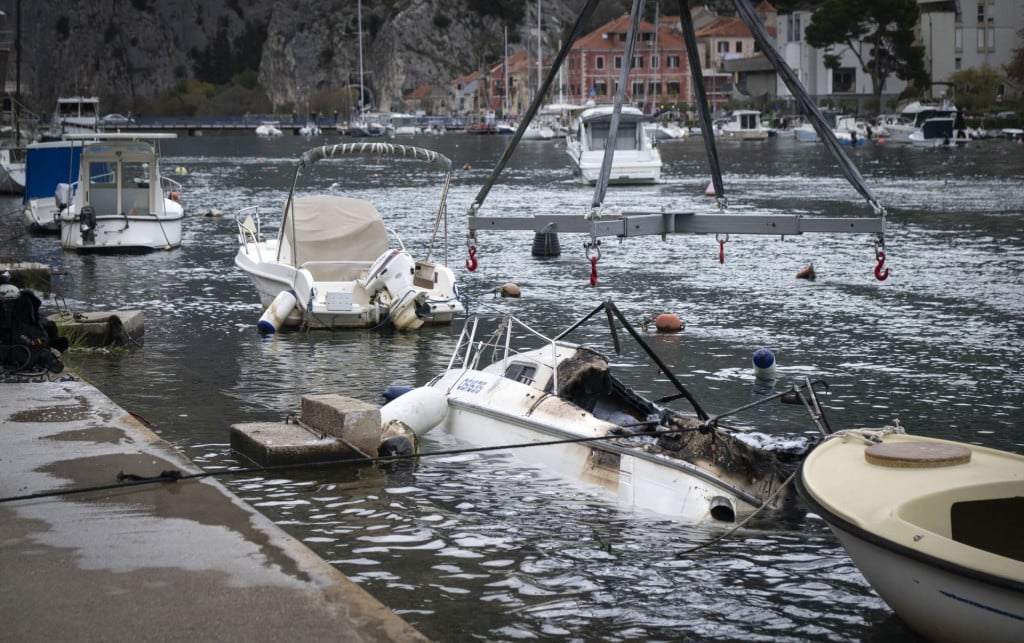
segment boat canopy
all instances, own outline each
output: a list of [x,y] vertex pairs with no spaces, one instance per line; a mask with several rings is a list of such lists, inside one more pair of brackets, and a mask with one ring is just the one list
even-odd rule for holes
[[[361,199],[331,195],[296,197],[292,202],[292,212],[286,214],[282,227],[279,261],[296,266],[309,262],[336,262],[341,256],[350,261],[361,261],[372,262],[388,249],[387,232],[380,214],[370,202]],[[322,265],[317,271],[321,275],[325,269]]]

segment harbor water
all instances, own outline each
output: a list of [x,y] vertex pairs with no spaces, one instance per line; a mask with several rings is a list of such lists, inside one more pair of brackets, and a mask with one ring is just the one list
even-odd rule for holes
[[[773,388],[753,378],[750,355],[761,346],[773,350],[778,364],[774,390],[808,377],[829,382],[822,401],[832,428],[880,427],[897,421],[910,432],[1024,453],[1024,146],[1003,140],[977,142],[953,151],[870,145],[849,152],[888,213],[886,281],[875,280],[875,239],[867,235],[809,234],[792,237],[733,235],[722,245],[713,235],[604,239],[595,288],[581,236],[562,234],[560,257],[532,258],[532,232],[482,232],[477,239],[479,270],[466,271],[465,213],[509,138],[450,134],[393,141],[428,146],[449,156],[457,168],[449,199],[448,255],[473,313],[513,313],[538,330],[555,334],[609,298],[639,327],[657,313],[676,313],[686,325],[680,334],[646,334],[661,358],[712,415],[745,405]],[[687,524],[624,509],[599,491],[526,464],[511,451],[428,456],[410,468],[316,468],[222,476],[223,483],[436,641],[589,640],[902,641],[916,639],[871,589],[823,522],[813,514],[787,523],[761,517],[713,546],[677,556],[724,533],[721,527]],[[275,229],[299,153],[317,144],[341,142],[333,132],[321,138],[228,136],[183,138],[163,143],[165,174],[179,167],[186,218],[181,249],[136,257],[65,254],[56,238],[25,234],[16,198],[3,198],[0,258],[48,263],[55,272],[47,310],[143,309],[147,327],[142,348],[70,351],[64,358],[73,368],[206,470],[223,471],[251,465],[228,447],[231,423],[283,420],[307,393],[336,393],[379,404],[385,386],[423,384],[446,367],[462,323],[412,332],[373,330],[256,333],[260,309],[255,289],[232,262],[237,245],[234,212],[259,204],[266,228]],[[719,142],[730,213],[871,217],[871,209],[843,178],[823,146],[778,137],[765,142]],[[441,173],[426,165],[356,158],[321,163],[299,181],[302,193],[333,191],[372,200],[418,259],[429,244]],[[523,141],[479,213],[486,215],[588,214],[594,189],[574,182],[561,141]],[[703,193],[710,177],[701,138],[663,143],[664,182],[656,186],[609,188],[604,210],[717,212]],[[600,347],[626,382],[652,397],[668,393],[671,385],[636,350],[614,355],[601,325],[591,322],[576,337]],[[737,424],[767,430],[807,432],[811,425],[797,407],[765,405],[736,416]],[[442,431],[427,434],[422,450],[433,453],[465,446]],[[496,297],[493,290],[511,280],[524,292],[518,299]],[[796,279],[796,273],[812,263],[818,279]]]

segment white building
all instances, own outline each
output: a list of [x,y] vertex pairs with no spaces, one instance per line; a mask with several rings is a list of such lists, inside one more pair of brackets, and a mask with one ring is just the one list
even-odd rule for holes
[[[948,82],[956,71],[979,68],[987,65],[1003,74],[1003,67],[1011,60],[1014,50],[1024,45],[1017,34],[1024,25],[1024,0],[917,0],[921,10],[919,39],[926,49],[925,60],[926,68],[934,82]],[[1006,87],[1007,90],[1019,94],[1023,88]]]

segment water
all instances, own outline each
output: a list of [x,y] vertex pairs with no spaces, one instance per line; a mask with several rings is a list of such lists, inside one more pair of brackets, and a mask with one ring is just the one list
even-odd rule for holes
[[[749,356],[762,345],[776,352],[782,383],[807,376],[826,378],[831,390],[824,400],[833,429],[881,425],[898,418],[909,431],[1024,453],[1024,225],[1024,146],[989,140],[956,151],[868,147],[850,151],[889,214],[888,281],[876,282],[873,240],[867,236],[731,237],[721,265],[714,236],[605,240],[595,289],[579,236],[561,235],[562,257],[531,259],[529,233],[480,233],[477,273],[466,272],[463,215],[508,139],[454,135],[415,140],[449,155],[458,168],[450,196],[450,259],[475,312],[513,312],[541,331],[556,332],[609,297],[637,324],[657,312],[676,312],[687,323],[684,333],[651,337],[657,351],[712,414],[740,406],[756,396]],[[524,464],[506,452],[425,458],[414,471],[304,470],[223,478],[228,486],[429,636],[441,640],[838,640],[905,641],[914,637],[875,595],[824,524],[813,515],[786,525],[763,520],[714,546],[680,559],[673,554],[717,537],[719,530],[621,510],[599,493]],[[41,261],[64,273],[53,284],[70,307],[81,310],[142,308],[146,318],[145,347],[134,350],[72,352],[66,360],[126,409],[143,415],[163,437],[209,471],[244,465],[227,447],[230,423],[284,418],[306,393],[337,393],[376,403],[387,384],[422,384],[446,365],[459,328],[428,328],[415,333],[369,331],[286,333],[263,339],[254,330],[260,311],[254,289],[232,263],[235,247],[234,210],[259,203],[268,213],[280,208],[299,153],[313,144],[300,138],[204,137],[165,143],[166,171],[182,165],[186,219],[183,247],[172,252],[130,257],[65,255],[54,238],[27,237],[12,213],[0,219],[4,258]],[[759,143],[721,142],[720,153],[731,212],[869,216],[870,210],[842,178],[822,147],[782,139]],[[301,185],[342,190],[374,201],[417,256],[428,242],[439,174],[426,166],[355,160],[321,167]],[[587,213],[593,190],[572,182],[561,142],[523,142],[481,214]],[[607,209],[710,209],[702,194],[709,177],[700,138],[663,145],[666,181],[659,186],[609,189]],[[630,351],[612,361],[638,390],[657,395],[671,390],[642,357]],[[803,427],[793,408],[771,406],[741,415],[740,424]],[[427,435],[425,451],[463,446],[441,431]],[[490,291],[508,280],[521,285],[522,299],[496,299]],[[796,280],[795,273],[813,261],[818,281]],[[581,337],[597,342],[604,334],[591,325]],[[224,217],[197,216],[212,207]]]

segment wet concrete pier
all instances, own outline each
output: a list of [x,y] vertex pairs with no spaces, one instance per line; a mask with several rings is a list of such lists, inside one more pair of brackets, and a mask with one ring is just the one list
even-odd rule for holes
[[[76,379],[41,383],[0,383],[0,565],[4,588],[0,595],[1,638],[14,641],[97,640],[313,641],[318,640],[387,641],[427,640],[418,631],[212,478],[191,479],[127,486],[118,484],[118,473],[150,477],[170,470],[192,475],[200,470],[94,387]],[[96,490],[53,496],[44,494],[86,488]]]

